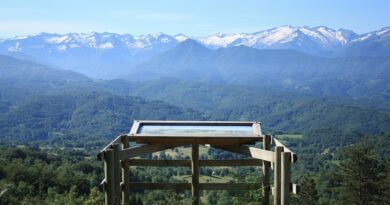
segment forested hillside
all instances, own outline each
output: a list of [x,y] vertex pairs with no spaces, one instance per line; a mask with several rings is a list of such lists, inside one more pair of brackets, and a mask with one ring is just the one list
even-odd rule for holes
[[128,132],[133,120],[138,119],[180,119],[185,120],[196,119],[200,120],[204,119],[201,113],[188,109],[179,108],[160,101],[148,101],[135,97],[122,97],[103,92],[72,91],[54,95],[40,95],[27,100],[10,108],[9,111],[0,115],[0,128],[2,132],[1,136],[2,140],[20,141],[43,140],[60,138],[65,137],[93,137],[98,136],[103,139],[107,139],[119,134]]

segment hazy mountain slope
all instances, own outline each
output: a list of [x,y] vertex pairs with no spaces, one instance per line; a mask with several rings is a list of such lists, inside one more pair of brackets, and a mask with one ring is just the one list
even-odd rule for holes
[[212,51],[209,50],[193,40],[186,40],[173,48],[155,57],[148,61],[130,69],[129,70],[129,78],[137,81],[154,79],[162,77],[178,77],[183,79],[201,81],[218,81],[221,75],[208,61],[208,57]]
[[[148,61],[130,69],[131,74],[125,79],[134,80],[157,79],[161,77],[174,77],[182,79],[206,82],[219,82],[238,85],[276,87],[326,96],[373,97],[389,99],[390,88],[389,86],[390,72],[389,68],[390,58],[355,57],[333,58],[322,58],[291,50],[260,50],[243,46],[232,47],[215,50],[208,50],[191,40],[187,40],[168,51]],[[194,53],[193,47],[199,48]]]
[[217,85],[181,81],[176,79],[169,78],[154,81],[138,83],[130,83],[114,81],[105,82],[105,87],[122,93],[127,95],[140,96],[152,100],[162,100],[168,103],[182,107],[186,107],[203,112],[209,117],[206,119],[223,120],[256,120],[262,122],[265,130],[282,130],[286,132],[291,132],[296,131],[301,132],[305,130],[324,128],[346,130],[351,130],[364,133],[377,133],[388,130],[390,119],[390,114],[389,109],[382,109],[372,108],[363,103],[345,101],[336,99],[314,98],[308,95],[267,88],[250,88],[237,86]]
[[9,57],[0,55],[0,89],[1,99],[5,101],[14,101],[45,92],[51,89],[70,87],[77,85],[88,84],[93,81],[87,77],[76,72],[50,68],[46,66],[26,61],[19,60]]
[[210,56],[209,61],[215,66],[224,77],[225,82],[236,84],[256,86],[268,85],[273,87],[277,86],[289,89],[293,89],[328,96],[372,97],[377,97],[385,99],[389,99],[390,95],[390,58],[378,57],[374,58],[366,57],[321,58],[289,50],[258,50],[245,47],[233,47],[235,48],[221,49],[217,50]]
[[340,56],[367,57],[367,56],[371,57],[375,57],[390,58],[390,27],[385,27],[379,30],[367,33],[362,35],[358,38],[352,41],[346,46],[339,51],[338,54]]

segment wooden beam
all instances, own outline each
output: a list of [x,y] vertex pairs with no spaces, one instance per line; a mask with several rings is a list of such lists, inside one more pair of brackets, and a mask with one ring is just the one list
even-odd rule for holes
[[227,145],[248,144],[252,144],[258,142],[262,140],[262,136],[216,136],[170,136],[148,135],[137,134],[133,136],[128,136],[129,140],[138,143],[143,144],[141,143],[160,144],[178,145],[187,144],[200,144],[221,145]]
[[[191,165],[191,160],[159,160],[139,159],[127,159],[126,162],[130,164],[132,166],[153,166],[168,167],[173,166],[186,167],[190,167]],[[241,160],[199,160],[199,166],[261,166],[262,162],[262,160],[256,159],[243,159]]]
[[99,191],[104,192],[106,192],[107,188],[106,189],[107,184],[105,179],[103,179],[99,185],[98,187]]
[[191,166],[191,160],[158,160],[140,159],[127,159],[128,163],[132,166],[155,166],[168,167],[172,166],[189,167]]
[[200,183],[199,186],[200,190],[241,190],[253,190],[260,189],[262,185],[260,184],[262,183]]
[[[129,165],[127,161],[125,160],[121,160],[122,176],[121,186],[122,190],[122,205],[128,205],[129,203],[129,183],[126,183],[130,180],[128,178],[129,172]],[[127,137],[123,135],[121,140],[122,142],[122,150],[124,149],[128,149],[129,147],[129,142]]]
[[133,123],[132,127],[130,131],[129,135],[135,135],[137,132],[139,128],[140,122],[139,120],[134,120]]
[[216,146],[212,145],[212,147],[236,153],[241,154],[266,161],[270,162],[274,162],[274,152],[260,149],[258,148],[245,146],[243,145],[237,145],[231,146],[233,145],[225,146]]
[[199,160],[199,165],[202,166],[261,166],[262,162],[262,160],[256,159],[242,159],[238,160]]
[[274,151],[275,156],[274,169],[274,205],[280,205],[281,203],[281,153],[282,153],[284,148],[282,146],[278,146],[276,147],[275,148],[275,153]]
[[115,205],[117,204],[119,205],[121,201],[122,196],[121,189],[121,178],[120,173],[121,173],[119,156],[120,148],[120,144],[113,144],[112,146],[114,158],[113,165],[112,163],[113,170],[115,191],[114,192],[115,195],[114,196]]
[[[290,183],[290,191],[291,189],[290,193],[297,194],[299,194],[300,190],[300,186],[294,183]],[[271,194],[273,195],[275,194],[274,192],[274,188],[271,184],[271,192],[272,190]]]
[[[179,191],[184,190],[191,190],[191,183],[153,183],[133,182],[129,182],[130,188],[130,189],[135,190],[175,190]],[[253,190],[260,189],[261,187],[261,183],[200,183],[199,185],[199,189],[202,190]]]
[[299,194],[300,190],[300,186],[296,184],[292,183],[290,183],[290,187],[291,193],[295,194]]
[[184,190],[190,190],[191,188],[191,184],[189,183],[152,183],[134,182],[130,182],[129,185],[130,189],[135,190],[144,190],[148,189],[153,190],[179,190],[177,191]]
[[192,194],[192,204],[195,205],[199,205],[200,203],[199,181],[199,145],[197,144],[192,144],[192,156],[191,160],[192,174],[192,182],[191,186]]
[[144,145],[136,147],[129,148],[125,149],[120,152],[120,160],[125,160],[130,158],[139,156],[147,154],[151,154],[151,153],[160,151],[168,149],[175,147],[171,145],[152,144],[146,144],[148,145]]
[[[269,204],[270,194],[270,168],[271,162],[266,161],[262,161],[262,167],[263,175],[262,188],[263,192],[262,193],[263,198],[262,199],[262,203],[263,205],[267,205]],[[269,135],[265,135],[265,136],[263,139],[263,149],[268,151],[270,150],[271,136]]]
[[284,205],[288,205],[289,203],[290,188],[291,172],[291,153],[289,152],[282,152],[281,157],[281,204]]
[[117,144],[121,143],[121,140],[123,136],[128,136],[126,135],[120,135],[118,136],[111,142],[100,151],[97,155],[97,159],[100,160],[104,160],[104,156],[103,156],[105,151],[108,149],[112,149],[111,148],[113,144]]
[[298,160],[298,156],[283,144],[278,140],[274,137],[273,136],[272,140],[276,147],[277,146],[282,146],[284,148],[284,152],[290,152],[292,156],[291,160],[293,163],[297,161]]
[[113,164],[114,160],[114,151],[111,149],[107,149],[104,153],[104,163],[105,183],[104,189],[105,199],[105,205],[114,204],[115,189],[114,172],[114,168]]
[[260,124],[262,123],[258,122],[256,124],[255,122],[252,126],[253,132],[254,130],[255,135],[260,136],[262,135],[261,127]]

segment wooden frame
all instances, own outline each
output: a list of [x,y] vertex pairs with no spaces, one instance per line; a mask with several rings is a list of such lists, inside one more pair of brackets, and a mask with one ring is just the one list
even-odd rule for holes
[[[294,184],[290,183],[291,175],[291,163],[297,160],[296,155],[276,139],[269,135],[262,135],[260,123],[256,122],[222,121],[142,121],[138,120],[133,123],[130,133],[126,135],[120,135],[98,153],[98,159],[104,160],[105,178],[101,184],[101,187],[105,193],[105,204],[128,204],[129,190],[150,189],[191,190],[192,194],[192,204],[198,205],[200,200],[200,190],[243,190],[258,189],[262,188],[263,199],[262,204],[269,205],[271,191],[270,180],[270,173],[272,166],[274,171],[274,185],[273,192],[275,205],[288,204],[290,190],[296,193],[299,187]],[[199,183],[199,169],[203,166],[262,166],[263,174],[262,181],[254,183]],[[191,183],[153,183],[129,182],[128,176],[129,166],[180,166],[191,167],[192,173],[192,179]],[[252,134],[242,135],[228,135],[214,136],[210,134],[195,135],[191,133],[171,134],[144,134],[138,130],[144,125],[195,126],[246,126],[251,127]],[[160,160],[132,159],[135,157],[172,148],[183,145],[191,145],[192,149],[191,160]],[[199,145],[207,145],[211,147],[252,157],[254,159],[230,160],[199,160]],[[258,142],[263,142],[263,149],[249,146]],[[128,147],[131,141],[135,142],[140,145],[132,147]],[[271,151],[271,143],[276,144],[275,151]]]
[[[257,142],[262,141],[262,135],[261,130],[260,123],[256,122],[252,122],[228,121],[144,121],[136,120],[133,125],[128,137],[130,141],[134,141],[137,143],[179,144],[220,144],[224,145],[239,144],[254,144]],[[221,136],[207,135],[200,136],[198,135],[174,135],[160,134],[156,135],[150,134],[143,134],[138,132],[142,126],[149,126],[147,125],[176,126],[241,126],[251,126],[253,134],[251,135]],[[224,140],[220,140],[222,136]]]

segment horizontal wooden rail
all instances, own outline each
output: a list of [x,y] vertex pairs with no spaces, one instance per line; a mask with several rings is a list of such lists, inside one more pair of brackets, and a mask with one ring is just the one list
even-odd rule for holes
[[129,185],[129,189],[136,189],[143,190],[147,189],[156,190],[190,190],[191,188],[191,183],[153,183],[135,182],[130,182]]
[[292,162],[296,162],[298,160],[298,156],[283,144],[278,140],[274,137],[272,137],[272,142],[277,146],[282,146],[284,148],[284,152],[290,152],[292,156],[291,159]]
[[152,153],[168,149],[175,147],[176,146],[168,145],[155,144],[149,145],[148,144],[146,145],[139,146],[137,147],[127,148],[120,151],[119,158],[121,160],[125,160],[130,158]]
[[220,146],[216,146],[212,145],[212,147],[219,149],[244,155],[258,159],[270,162],[274,162],[274,152],[261,149],[253,147],[246,146],[242,145],[238,145]]
[[[191,160],[160,160],[138,159],[129,159],[125,161],[128,162],[129,166],[157,166],[166,167],[173,166],[190,167],[191,165]],[[202,166],[262,166],[262,160],[256,159],[242,159],[240,160],[199,160],[199,165]]]
[[[140,190],[148,190],[146,189],[153,190],[191,190],[191,183],[153,183],[133,182],[129,182],[129,188],[135,190],[139,189]],[[199,189],[202,190],[251,190],[260,189],[261,187],[261,183],[200,183],[199,185]]]
[[128,162],[129,166],[157,166],[168,167],[173,166],[190,167],[191,165],[191,160],[158,160],[140,159],[127,159],[129,160],[125,160]]
[[258,159],[240,159],[238,160],[199,160],[200,167],[201,166],[262,166],[262,160]]
[[251,190],[260,189],[262,184],[260,183],[200,183],[199,186],[200,190]]

